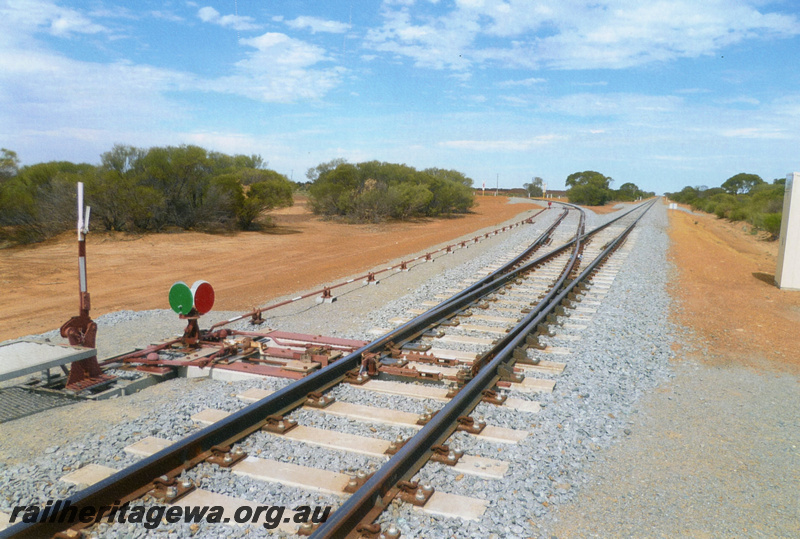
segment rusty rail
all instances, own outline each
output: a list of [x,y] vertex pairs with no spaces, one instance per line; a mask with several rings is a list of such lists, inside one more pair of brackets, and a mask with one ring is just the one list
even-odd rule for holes
[[358,281],[375,282],[375,277],[383,273],[394,270],[408,270],[408,265],[421,259],[425,261],[433,260],[432,255],[443,252],[452,252],[453,248],[465,248],[469,244],[473,244],[497,234],[514,228],[526,223],[532,223],[533,219],[548,209],[544,208],[537,213],[517,222],[474,237],[468,240],[464,240],[450,244],[412,259],[405,260],[391,266],[337,283],[325,287],[321,289],[310,292],[276,303],[268,305],[217,323],[211,326],[208,331],[212,330],[249,317],[260,317],[261,313],[294,303],[298,301],[312,297],[330,297],[330,292],[335,289],[346,286]]
[[[620,219],[624,215],[586,234],[579,234],[572,241],[545,255],[509,271],[476,289],[456,296],[322,369],[279,390],[260,400],[85,489],[68,497],[70,506],[80,508],[88,506],[101,507],[135,499],[151,490],[155,479],[164,476],[170,480],[213,455],[217,447],[228,447],[264,426],[270,416],[281,416],[304,404],[311,394],[324,391],[342,380],[348,372],[359,367],[363,354],[378,353],[389,345],[407,342],[424,332],[426,328],[458,312],[475,299],[502,286],[519,275],[534,268],[538,264]],[[327,537],[341,536],[339,531],[333,532],[325,531],[351,521],[355,514],[361,520],[366,502],[363,496],[364,489],[389,490],[371,479],[359,491],[359,497],[349,499],[317,533]],[[51,536],[67,528],[76,526],[57,522],[58,518],[50,518],[48,522],[18,523],[0,532],[0,537],[40,537]],[[489,376],[494,376],[500,362],[505,358],[504,351],[518,341],[514,340],[494,356],[484,369],[465,386],[470,391]],[[429,425],[439,425],[453,413],[437,414]],[[432,428],[425,427],[417,436],[424,432],[426,441],[432,439]],[[413,445],[399,453],[405,455],[412,449]],[[531,321],[526,327],[536,327]],[[519,337],[521,330],[513,333]],[[540,315],[533,320],[544,319]],[[564,291],[558,298],[566,296]]]
[[582,235],[575,241],[572,257],[556,284],[531,312],[491,350],[478,359],[485,361],[485,366],[461,389],[455,397],[432,417],[430,421],[335,511],[310,537],[317,539],[358,537],[357,528],[370,525],[398,493],[396,485],[400,482],[409,480],[432,457],[432,448],[441,445],[458,427],[458,418],[469,414],[483,398],[484,392],[499,381],[501,366],[513,367],[515,350],[526,345],[527,336],[537,328],[573,290],[577,285],[588,277],[603,260],[620,245],[642,217],[653,206],[653,201],[638,218],[621,234],[606,247],[598,257],[583,270],[576,279],[566,282],[578,259]]

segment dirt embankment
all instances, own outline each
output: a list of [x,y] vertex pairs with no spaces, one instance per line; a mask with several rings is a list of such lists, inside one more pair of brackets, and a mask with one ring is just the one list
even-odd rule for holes
[[779,243],[766,241],[763,236],[747,233],[745,225],[718,219],[708,214],[689,214],[682,211],[670,211],[672,245],[669,255],[678,272],[671,292],[679,300],[678,322],[691,328],[707,343],[710,359],[718,363],[738,363],[749,366],[762,366],[765,360],[772,366],[800,366],[800,352],[797,345],[800,332],[800,292],[779,289],[773,284]]
[[[138,310],[168,308],[167,293],[173,283],[181,279],[189,284],[201,278],[214,286],[217,295],[215,309],[244,311],[278,297],[363,271],[398,257],[404,256],[502,222],[532,208],[530,204],[509,204],[506,197],[478,196],[472,213],[451,218],[371,225],[351,225],[322,220],[311,214],[302,198],[293,207],[274,212],[276,227],[264,233],[248,232],[226,235],[195,233],[133,235],[118,233],[92,233],[87,238],[88,283],[92,304],[92,317],[123,309]],[[0,341],[57,328],[77,313],[77,244],[74,233],[67,233],[38,245],[0,250]]]

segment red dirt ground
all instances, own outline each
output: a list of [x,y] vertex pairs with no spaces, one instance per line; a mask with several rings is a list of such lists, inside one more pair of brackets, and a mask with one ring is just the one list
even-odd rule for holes
[[691,327],[708,346],[711,355],[707,360],[718,363],[737,363],[749,366],[779,368],[800,366],[800,351],[798,347],[800,331],[800,291],[779,290],[774,284],[778,247],[778,242],[764,240],[764,236],[750,234],[748,226],[719,219],[709,214],[691,215],[674,209],[670,214],[671,259],[678,269],[678,279],[673,281],[672,296],[678,298],[684,311],[676,316],[679,323]]
[[[88,285],[91,297],[93,317],[122,309],[137,310],[168,308],[167,295],[170,286],[179,279],[189,284],[199,279],[209,281],[216,290],[216,310],[246,311],[275,298],[373,268],[378,265],[502,222],[533,208],[528,204],[508,204],[506,197],[478,196],[472,213],[452,218],[372,225],[351,225],[322,220],[310,214],[302,198],[293,207],[273,212],[276,227],[266,232],[246,232],[227,235],[212,235],[194,232],[139,235],[116,233],[92,233],[87,238]],[[54,239],[37,245],[0,250],[0,341],[57,328],[77,312],[77,242],[74,233],[65,233]]]

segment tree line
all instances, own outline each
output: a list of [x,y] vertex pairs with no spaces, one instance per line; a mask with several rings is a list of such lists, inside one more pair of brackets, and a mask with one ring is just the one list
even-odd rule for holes
[[672,200],[689,205],[694,209],[714,214],[718,217],[736,221],[744,221],[756,228],[769,232],[776,239],[780,233],[785,185],[785,178],[778,178],[768,183],[756,174],[748,173],[739,173],[725,180],[719,187],[709,188],[705,186],[687,186],[678,192],[665,194]]
[[[655,193],[642,191],[636,184],[628,182],[621,185],[619,189],[614,190],[610,187],[613,179],[595,171],[584,171],[574,173],[568,176],[565,182],[567,188],[566,192],[569,202],[582,205],[599,206],[611,201],[634,201],[655,196]],[[536,177],[529,183],[522,185],[530,197],[543,197],[543,178]]]
[[99,165],[56,161],[20,167],[16,154],[8,149],[0,150],[0,242],[27,243],[39,241],[75,227],[75,184],[84,182],[87,205],[92,207],[92,225],[110,231],[162,231],[171,227],[208,231],[259,228],[264,210],[292,205],[293,184],[285,176],[266,168],[267,163],[258,155],[229,155],[190,145],[143,148],[116,144],[111,150],[103,154]]
[[656,193],[643,191],[632,182],[625,183],[615,190],[611,188],[612,178],[595,171],[584,171],[574,173],[568,176],[565,182],[567,188],[567,195],[569,202],[577,204],[599,206],[603,205],[613,200],[622,202],[631,201],[652,197]]
[[376,222],[388,219],[406,219],[420,217],[433,217],[449,214],[467,212],[474,204],[471,179],[459,171],[431,168],[420,171],[406,165],[374,161],[352,164],[342,159],[336,159],[308,170],[307,175],[309,179],[308,190],[311,208],[315,213],[331,217],[337,217],[356,222]]

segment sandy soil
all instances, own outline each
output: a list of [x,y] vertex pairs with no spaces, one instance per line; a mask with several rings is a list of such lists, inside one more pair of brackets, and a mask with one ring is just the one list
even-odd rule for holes
[[[274,212],[275,228],[264,233],[252,232],[223,235],[212,235],[192,232],[142,235],[103,233],[89,234],[87,241],[88,282],[94,317],[123,309],[139,310],[168,308],[167,293],[172,283],[181,280],[190,285],[200,278],[214,285],[216,296],[215,310],[246,311],[275,298],[373,268],[378,264],[446,242],[479,229],[502,222],[530,209],[531,205],[509,204],[506,197],[478,196],[472,213],[451,218],[375,225],[349,225],[322,220],[312,215],[301,198],[293,207]],[[77,313],[77,243],[74,233],[67,233],[38,245],[0,250],[0,341],[57,328]]]
[[673,210],[670,215],[672,247],[669,258],[678,269],[672,292],[679,300],[678,322],[693,329],[709,349],[708,360],[719,363],[737,363],[750,366],[766,366],[757,358],[763,356],[772,368],[800,367],[800,352],[798,346],[800,331],[800,292],[781,290],[773,284],[779,243],[764,240],[764,236],[750,234],[746,225],[725,221],[708,214],[691,214]]

